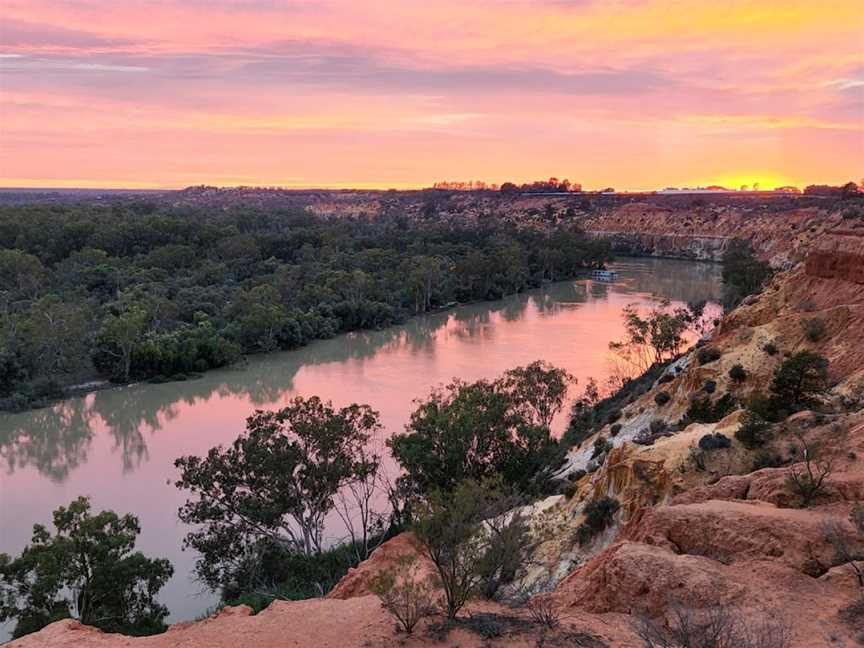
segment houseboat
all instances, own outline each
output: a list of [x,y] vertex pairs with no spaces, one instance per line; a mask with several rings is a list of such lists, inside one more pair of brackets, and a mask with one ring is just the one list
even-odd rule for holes
[[592,273],[592,279],[596,280],[607,281],[611,281],[616,279],[618,274],[616,271],[605,269],[595,269]]

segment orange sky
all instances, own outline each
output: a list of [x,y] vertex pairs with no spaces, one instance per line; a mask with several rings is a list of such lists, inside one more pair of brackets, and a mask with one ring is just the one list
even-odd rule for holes
[[784,184],[839,183],[864,176],[864,13],[856,1],[658,0],[439,0],[435,2],[406,0],[2,0],[0,16],[0,186],[180,187],[192,184],[387,187],[427,186],[437,180],[525,180],[551,176],[568,177],[590,188],[650,189],[673,185],[761,183],[763,188]]

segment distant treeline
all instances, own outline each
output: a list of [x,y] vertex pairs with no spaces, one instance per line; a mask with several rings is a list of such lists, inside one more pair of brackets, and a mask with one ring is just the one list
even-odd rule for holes
[[370,220],[321,218],[299,210],[280,211],[179,209],[144,203],[104,205],[38,205],[0,208],[0,408],[23,409],[61,396],[62,386],[99,377],[114,381],[176,379],[234,362],[244,354],[292,348],[346,331],[383,327],[454,302],[493,299],[573,276],[582,268],[600,265],[610,257],[609,246],[572,228],[544,234],[497,222],[476,226],[411,221],[399,215]]

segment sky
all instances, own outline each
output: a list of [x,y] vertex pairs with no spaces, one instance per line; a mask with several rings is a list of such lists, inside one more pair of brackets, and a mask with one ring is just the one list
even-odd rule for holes
[[864,177],[864,13],[858,0],[613,0],[318,0],[1,0],[0,5],[0,186],[168,188],[200,184],[311,187],[401,188],[430,186],[434,181],[524,181],[555,176],[598,188],[641,190],[674,186],[839,184]]

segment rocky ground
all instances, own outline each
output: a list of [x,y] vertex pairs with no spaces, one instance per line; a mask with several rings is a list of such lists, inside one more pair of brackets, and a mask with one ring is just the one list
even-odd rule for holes
[[[724,317],[708,344],[721,353],[719,359],[700,365],[696,349],[667,370],[668,375],[623,408],[614,437],[609,424],[598,431],[614,445],[601,463],[591,459],[592,437],[570,453],[564,472],[584,470],[569,497],[556,496],[531,506],[531,567],[522,578],[527,585],[545,578],[554,588],[551,595],[562,616],[561,626],[550,631],[530,622],[527,610],[494,603],[471,604],[456,627],[444,630],[440,619],[430,619],[411,636],[401,635],[368,588],[370,578],[402,555],[419,551],[411,535],[403,534],[379,548],[368,561],[351,571],[326,599],[276,603],[254,617],[246,607],[230,608],[202,622],[177,624],[163,635],[136,639],[106,634],[67,619],[10,644],[15,648],[75,646],[100,647],[308,646],[361,648],[377,646],[533,646],[642,647],[635,628],[640,617],[660,619],[676,606],[706,610],[725,605],[753,624],[771,618],[790,627],[794,648],[864,646],[864,613],[855,626],[841,612],[863,596],[854,568],[838,549],[838,542],[855,554],[864,548],[849,519],[854,504],[864,498],[864,238],[838,215],[828,224],[809,225],[809,213],[795,213],[789,224],[801,246],[766,244],[794,267],[777,275],[763,292]],[[767,386],[784,355],[803,350],[816,351],[830,360],[831,392],[819,412],[799,412],[780,424],[775,439],[761,451],[746,450],[734,437],[742,416],[739,409],[716,423],[693,423],[680,430],[676,425],[693,397],[709,393],[715,401],[730,392],[739,402]],[[790,471],[804,465],[800,439],[819,448],[833,466],[823,493],[806,509],[786,484]],[[573,537],[590,499],[612,496],[622,503],[612,526],[582,546]],[[648,444],[635,443],[654,418],[667,422],[672,431]],[[699,453],[698,440],[708,433],[721,433],[731,440],[731,447]],[[824,323],[824,334],[815,342],[808,337],[801,322],[815,317]],[[731,380],[728,369],[740,363],[748,374],[743,383]],[[664,390],[670,400],[659,406],[655,397]],[[765,351],[772,344],[780,351],[774,355]]]

